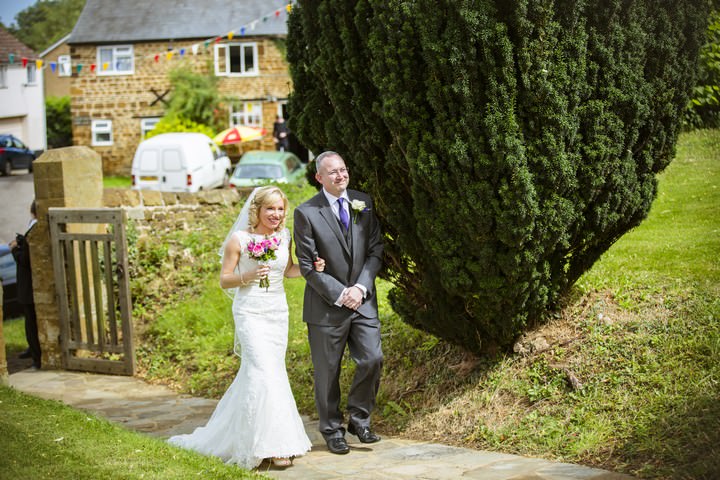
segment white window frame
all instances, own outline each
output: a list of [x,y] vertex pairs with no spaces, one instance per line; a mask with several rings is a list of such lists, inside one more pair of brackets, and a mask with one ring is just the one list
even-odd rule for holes
[[231,126],[237,126],[241,125],[251,127],[262,127],[263,123],[262,106],[264,105],[259,101],[244,101],[246,102],[235,103],[231,104],[230,117],[230,122]]
[[7,82],[8,74],[8,69],[7,65],[0,65],[0,88],[7,88],[8,86]]
[[[98,75],[130,75],[134,74],[134,52],[133,45],[115,45],[113,46],[98,46],[97,49],[96,61],[97,67],[96,71]],[[118,62],[122,60],[129,60],[129,68],[118,71]],[[110,52],[111,59],[106,62],[103,58],[103,52]],[[106,71],[103,67],[105,63],[109,63]]]
[[57,60],[58,76],[61,77],[68,77],[72,75],[71,60],[71,55],[59,55]]
[[[112,120],[91,120],[91,130],[92,134],[91,145],[94,146],[108,146],[113,145]],[[98,135],[103,135],[108,134],[108,139],[99,139]]]
[[[233,43],[215,44],[214,49],[215,76],[257,76],[259,73],[259,69],[258,46],[256,42],[235,42]],[[240,70],[236,72],[231,71],[231,65],[229,53],[229,48],[239,48],[243,53],[240,57]],[[246,69],[246,48],[250,48],[252,53],[253,61],[253,69]]]
[[26,67],[26,85],[37,85],[38,80],[37,79],[37,66],[33,63],[28,63]]
[[140,123],[141,133],[141,138],[144,139],[146,138],[146,134],[154,129],[157,123],[160,121],[161,117],[153,117],[151,118],[145,118],[141,119]]

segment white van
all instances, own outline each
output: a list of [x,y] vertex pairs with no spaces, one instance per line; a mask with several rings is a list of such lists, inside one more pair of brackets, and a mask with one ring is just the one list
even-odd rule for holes
[[227,185],[231,171],[231,162],[222,150],[205,134],[184,132],[182,133],[169,133],[157,135],[141,142],[136,151],[131,168],[132,188],[138,190],[154,190],[174,192],[195,192]]

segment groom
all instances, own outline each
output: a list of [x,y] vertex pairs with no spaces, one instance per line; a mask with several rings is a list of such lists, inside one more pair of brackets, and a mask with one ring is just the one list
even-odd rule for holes
[[[349,174],[344,161],[338,153],[327,150],[315,158],[317,169],[316,178],[323,188],[317,195],[295,209],[294,216],[294,235],[299,266],[306,283],[304,298],[303,318],[306,323],[314,368],[315,399],[319,417],[319,429],[326,441],[329,451],[336,454],[346,454],[350,450],[344,437],[343,416],[340,410],[340,389],[339,380],[342,359],[346,345],[356,365],[355,375],[347,398],[348,432],[357,436],[362,443],[374,443],[381,439],[371,430],[370,415],[375,405],[383,359],[374,279],[381,268],[383,249],[378,221],[372,210],[372,199],[364,193],[348,189]],[[326,261],[324,272],[317,272],[312,263],[319,257]]]

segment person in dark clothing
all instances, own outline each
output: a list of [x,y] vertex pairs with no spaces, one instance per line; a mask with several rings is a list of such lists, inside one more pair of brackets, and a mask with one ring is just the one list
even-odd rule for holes
[[289,151],[289,130],[285,122],[284,118],[278,115],[274,123],[273,128],[273,137],[277,151]]
[[33,200],[30,211],[31,217],[29,227],[24,235],[18,234],[15,241],[11,243],[13,256],[17,264],[17,293],[18,303],[22,306],[25,318],[25,326],[26,338],[29,347],[27,351],[20,354],[21,358],[32,358],[34,370],[41,368],[41,350],[38,335],[37,320],[34,302],[32,280],[32,276],[30,258],[30,251],[27,236],[29,235],[36,223],[36,204]]

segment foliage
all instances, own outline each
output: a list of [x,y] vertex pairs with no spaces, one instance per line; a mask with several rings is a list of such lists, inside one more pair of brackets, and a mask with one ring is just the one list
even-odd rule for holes
[[708,5],[694,0],[661,3],[645,1],[491,1],[365,0],[353,2],[335,0],[303,4],[294,9],[289,21],[288,56],[295,90],[289,102],[291,130],[314,152],[330,149],[342,153],[353,173],[353,183],[372,194],[386,237],[387,277],[396,285],[389,295],[394,309],[409,323],[474,351],[491,351],[508,346],[529,323],[541,319],[612,244],[646,217],[656,190],[656,175],[669,164],[695,75],[695,64],[706,24]]
[[0,386],[0,401],[3,411],[0,421],[0,434],[4,440],[0,448],[3,478],[64,479],[87,480],[101,478],[111,478],[121,480],[131,480],[147,478],[180,479],[194,478],[237,479],[266,478],[234,466],[224,464],[221,460],[171,446],[162,440],[126,430],[88,413],[72,409],[57,402],[32,397],[5,386]]
[[692,96],[686,115],[686,126],[697,128],[711,128],[720,126],[720,11],[714,10],[710,16],[706,42],[700,51],[699,62],[699,77],[696,85],[693,89]]
[[70,105],[70,96],[57,97],[49,96],[46,100],[47,143],[49,148],[58,148],[72,145],[72,129]]
[[155,126],[155,128],[147,132],[145,138],[150,138],[157,135],[165,133],[182,132],[192,132],[203,133],[212,138],[215,134],[213,128],[207,125],[195,122],[191,120],[175,115],[171,116],[167,115],[162,117]]
[[85,0],[62,0],[42,1],[38,0],[35,4],[19,12],[16,16],[16,22],[9,26],[8,30],[23,43],[37,52],[41,52],[71,32],[85,4]]
[[183,122],[193,122],[207,126],[212,130],[219,130],[223,123],[219,109],[220,99],[218,91],[218,77],[195,72],[189,67],[177,67],[170,72],[169,76],[172,88],[172,94],[164,117],[176,118]]

